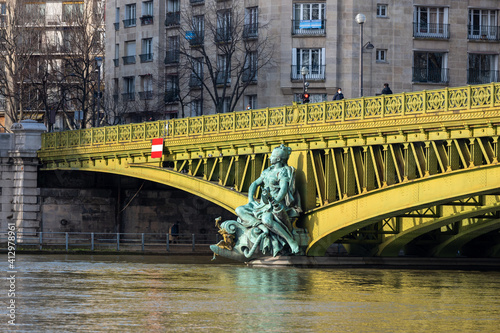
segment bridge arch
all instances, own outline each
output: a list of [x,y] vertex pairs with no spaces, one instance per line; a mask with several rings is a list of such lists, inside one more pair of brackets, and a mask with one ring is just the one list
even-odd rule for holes
[[[309,231],[311,240],[307,251],[307,255],[318,256],[324,255],[328,247],[346,235],[384,219],[418,209],[434,205],[443,204],[452,200],[480,194],[497,192],[500,187],[500,164],[451,172],[439,175],[431,176],[416,180],[373,191],[340,201],[313,211],[305,216],[304,224]],[[443,221],[436,220],[435,225],[429,224],[429,229],[438,228]],[[489,210],[498,210],[496,205]],[[414,238],[409,236],[408,240]]]

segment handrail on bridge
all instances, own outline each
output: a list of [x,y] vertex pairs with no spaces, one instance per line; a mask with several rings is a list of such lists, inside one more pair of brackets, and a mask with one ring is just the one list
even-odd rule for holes
[[449,88],[434,90],[349,99],[311,104],[301,104],[235,112],[142,123],[138,123],[58,132],[44,133],[42,137],[42,150],[79,147],[132,142],[142,142],[161,137],[168,139],[180,139],[188,136],[213,135],[228,133],[241,133],[258,130],[277,129],[286,127],[309,126],[346,122],[356,120],[372,120],[388,117],[418,116],[424,114],[442,112],[453,112],[467,110],[479,110],[500,106],[500,83]]

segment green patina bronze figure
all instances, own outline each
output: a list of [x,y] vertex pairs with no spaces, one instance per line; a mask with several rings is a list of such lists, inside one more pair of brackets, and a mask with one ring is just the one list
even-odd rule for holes
[[[210,247],[215,254],[242,261],[247,261],[264,256],[270,256],[300,254],[301,250],[300,237],[298,231],[292,226],[302,211],[300,204],[300,198],[295,187],[295,169],[287,164],[292,149],[281,144],[273,150],[270,159],[271,166],[263,171],[259,178],[251,184],[248,195],[249,201],[246,205],[237,207],[235,211],[238,217],[237,221],[230,220],[220,224],[220,219],[216,219],[216,225],[223,236],[224,240]],[[261,191],[260,201],[254,198],[260,185]]]

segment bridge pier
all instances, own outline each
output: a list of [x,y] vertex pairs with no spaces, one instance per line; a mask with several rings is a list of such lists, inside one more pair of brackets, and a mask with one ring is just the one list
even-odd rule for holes
[[[32,120],[24,120],[19,123],[12,124],[12,134],[1,134],[0,139],[0,216],[2,232],[7,231],[7,225],[12,223],[15,224],[17,232],[21,232],[25,236],[29,236],[36,235],[40,228],[40,190],[37,186],[37,173],[39,162],[37,156],[37,152],[41,146],[41,134],[46,131],[45,126]],[[18,238],[19,243],[23,240]]]

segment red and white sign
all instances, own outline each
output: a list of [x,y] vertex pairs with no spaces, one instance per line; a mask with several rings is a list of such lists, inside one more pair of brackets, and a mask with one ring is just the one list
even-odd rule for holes
[[163,138],[156,138],[152,140],[151,158],[160,158],[162,157],[163,149]]

